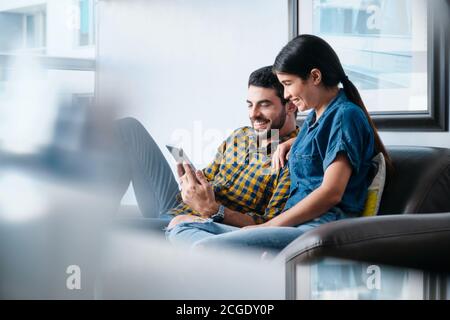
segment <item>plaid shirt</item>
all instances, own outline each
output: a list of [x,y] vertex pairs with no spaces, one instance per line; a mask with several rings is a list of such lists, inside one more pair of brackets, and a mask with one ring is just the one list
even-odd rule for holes
[[[258,149],[258,139],[251,127],[244,127],[234,131],[219,147],[213,162],[202,171],[213,187],[216,201],[229,209],[252,216],[257,224],[264,223],[281,213],[289,196],[290,186],[289,170],[287,165],[276,173],[271,167],[271,158],[272,148],[274,151],[278,142],[274,142]],[[176,215],[181,214],[190,214],[199,216],[200,214],[181,201],[181,192],[177,196],[178,204],[167,213]],[[283,142],[298,135],[298,128],[287,136],[279,140]]]

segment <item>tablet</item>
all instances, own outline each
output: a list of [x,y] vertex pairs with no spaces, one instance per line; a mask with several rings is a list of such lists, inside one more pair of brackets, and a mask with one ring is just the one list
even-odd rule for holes
[[194,166],[187,156],[182,148],[177,147],[169,145],[166,145],[166,147],[172,155],[177,163],[182,163],[186,162],[191,165],[192,168],[195,172],[196,170]]

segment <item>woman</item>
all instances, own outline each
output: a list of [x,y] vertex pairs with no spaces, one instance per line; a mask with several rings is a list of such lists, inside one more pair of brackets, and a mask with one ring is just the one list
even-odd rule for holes
[[[274,65],[274,71],[284,87],[285,97],[295,104],[301,111],[312,110],[306,119],[296,139],[283,147],[288,149],[292,143],[289,160],[291,183],[290,197],[282,213],[265,223],[218,235],[207,236],[193,244],[204,247],[228,246],[278,252],[303,233],[324,223],[357,216],[363,211],[368,189],[372,177],[371,170],[373,157],[381,151],[384,155],[389,169],[391,165],[390,159],[359,94],[356,88],[346,75],[337,55],[330,45],[320,38],[312,35],[300,35],[286,45],[277,56]],[[180,224],[172,230],[173,234],[181,234],[184,228],[197,228],[199,224]]]

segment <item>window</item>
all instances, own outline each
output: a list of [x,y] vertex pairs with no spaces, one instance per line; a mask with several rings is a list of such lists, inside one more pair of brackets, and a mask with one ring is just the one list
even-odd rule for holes
[[25,39],[24,47],[29,48],[45,48],[46,44],[46,38],[45,40],[46,30],[46,15],[44,11],[41,11],[36,13],[23,15],[24,29],[24,34],[23,38]]
[[79,0],[79,23],[78,46],[90,46],[95,44],[95,5],[93,0]]
[[[442,99],[442,91],[445,87],[445,63],[440,55],[446,56],[445,52],[439,52],[439,56],[435,56],[436,51],[446,47],[450,37],[448,29],[442,29],[442,22],[447,23],[449,16],[448,1],[443,0],[430,2],[425,0],[299,0],[290,2],[291,18],[291,36],[301,33],[317,34],[331,44],[338,54],[348,76],[358,88],[378,127],[387,130],[447,130],[448,98]],[[446,38],[438,36],[443,32]]]
[[2,31],[0,37],[0,51],[5,52],[22,52],[33,51],[40,54],[45,53],[46,41],[46,10],[45,6],[34,6],[4,12],[0,12],[0,28]]
[[[95,44],[93,36],[95,28],[93,16],[94,1],[41,1],[40,5],[21,7],[22,3],[15,0],[2,0],[0,6],[0,152],[19,153],[28,153],[48,151],[53,147],[75,149],[83,142],[78,135],[81,131],[82,119],[89,111],[88,102],[94,99],[96,78],[95,69]],[[87,3],[87,10],[77,10]],[[80,29],[76,22],[80,16]],[[13,125],[21,122],[19,127]]]

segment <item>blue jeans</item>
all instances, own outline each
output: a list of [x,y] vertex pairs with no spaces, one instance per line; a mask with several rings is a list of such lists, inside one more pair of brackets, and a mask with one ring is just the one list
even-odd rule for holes
[[169,241],[174,244],[188,244],[193,248],[199,247],[206,248],[213,248],[224,247],[240,249],[253,249],[257,254],[266,251],[273,253],[277,253],[298,237],[310,230],[326,223],[351,217],[335,207],[330,212],[326,213],[315,219],[295,227],[269,227],[250,229],[242,229],[235,227],[216,223],[209,219],[204,222],[189,222],[181,223],[166,231],[166,236]]
[[111,185],[113,185],[114,198],[118,207],[122,198],[130,183],[132,183],[139,208],[144,217],[159,219],[169,222],[172,216],[166,214],[169,209],[173,208],[176,204],[176,196],[179,191],[179,187],[170,167],[161,151],[155,141],[140,122],[133,118],[125,118],[116,121],[115,125],[116,145],[114,156],[117,164],[114,170]]

